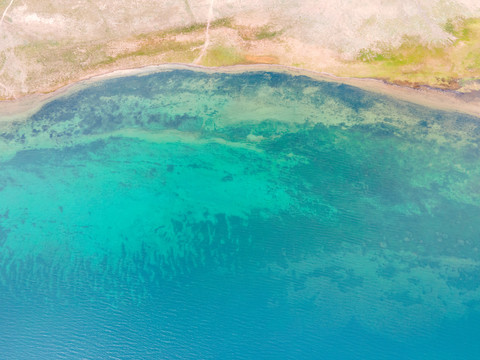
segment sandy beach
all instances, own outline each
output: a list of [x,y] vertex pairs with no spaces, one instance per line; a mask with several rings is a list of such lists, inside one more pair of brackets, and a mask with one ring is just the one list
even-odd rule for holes
[[55,99],[78,91],[99,81],[118,77],[147,75],[158,72],[180,69],[210,73],[237,73],[261,71],[267,71],[300,76],[306,76],[318,80],[345,84],[369,91],[394,97],[399,100],[405,101],[435,109],[458,112],[480,117],[480,94],[474,92],[466,94],[456,92],[425,87],[415,88],[391,84],[379,79],[354,78],[338,77],[328,73],[318,72],[288,66],[267,64],[239,65],[216,67],[175,63],[128,69],[121,69],[109,72],[94,74],[79,81],[60,88],[50,93],[28,95],[19,99],[0,101],[0,122],[6,122],[22,120],[34,113],[45,104]]

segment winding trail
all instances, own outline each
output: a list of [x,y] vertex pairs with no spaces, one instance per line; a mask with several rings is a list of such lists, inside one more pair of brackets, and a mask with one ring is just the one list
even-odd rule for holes
[[5,9],[0,20],[0,28],[2,24],[5,16],[6,16],[6,14],[12,4],[13,4],[14,0],[11,0],[10,2]]
[[214,0],[210,0],[209,12],[208,13],[206,30],[205,35],[205,41],[201,51],[198,57],[194,60],[193,64],[199,64],[199,63],[205,54],[210,42],[210,37],[209,30],[211,21],[213,17],[213,8]]

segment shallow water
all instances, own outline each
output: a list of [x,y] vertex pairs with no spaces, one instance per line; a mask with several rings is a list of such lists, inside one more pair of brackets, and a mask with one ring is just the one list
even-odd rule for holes
[[346,86],[276,73],[214,74],[178,70],[103,81],[48,104],[25,121],[2,125],[0,140],[0,359],[102,358],[271,359],[478,359],[480,355],[480,148],[479,118],[431,110]]

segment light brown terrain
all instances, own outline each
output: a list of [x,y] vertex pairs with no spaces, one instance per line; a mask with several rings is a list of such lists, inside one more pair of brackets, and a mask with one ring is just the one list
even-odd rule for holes
[[278,64],[351,78],[376,78],[413,87],[428,85],[439,88],[465,91],[478,90],[480,75],[480,20],[480,3],[476,0],[368,0],[361,2],[351,0],[297,1],[263,0],[260,5],[256,1],[220,0],[125,0],[95,2],[90,0],[0,0],[0,99],[13,99],[36,93],[46,93],[82,79],[120,69],[128,69],[168,63],[179,63],[209,66],[220,66],[242,64]]

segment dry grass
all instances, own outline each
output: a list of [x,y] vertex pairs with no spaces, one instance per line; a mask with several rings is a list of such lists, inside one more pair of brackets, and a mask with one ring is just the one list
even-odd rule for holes
[[480,19],[456,19],[448,21],[444,29],[457,38],[450,44],[442,46],[425,46],[416,38],[405,38],[401,46],[397,48],[386,48],[380,51],[373,51],[368,49],[362,50],[356,61],[346,63],[341,75],[349,76],[382,78],[392,82],[413,86],[424,84],[441,88],[454,89],[459,89],[461,79],[480,78]]

